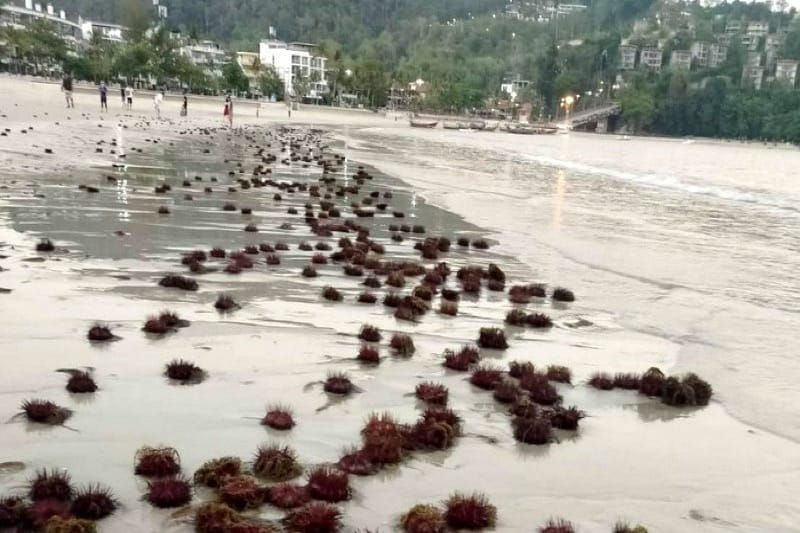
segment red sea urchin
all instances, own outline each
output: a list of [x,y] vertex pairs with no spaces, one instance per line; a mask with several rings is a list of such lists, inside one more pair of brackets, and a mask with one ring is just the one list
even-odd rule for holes
[[457,492],[450,497],[445,503],[446,510],[444,516],[447,523],[451,528],[456,529],[476,530],[486,528],[493,527],[496,521],[497,510],[495,506],[490,504],[486,496],[478,493],[467,495]]
[[530,362],[517,361],[509,362],[509,375],[514,378],[521,378],[525,374],[530,374],[535,373],[535,369],[534,365]]
[[28,420],[32,422],[49,425],[61,425],[73,415],[71,410],[60,406],[50,401],[33,399],[24,401],[21,407],[23,413]]
[[626,390],[638,390],[640,386],[641,377],[639,374],[629,373],[618,373],[614,375],[613,382],[614,387]]
[[499,328],[481,328],[478,341],[479,346],[490,349],[503,350],[508,349],[508,344],[505,337],[505,332]]
[[289,531],[295,533],[336,533],[340,531],[341,525],[341,514],[339,510],[336,506],[322,502],[312,502],[292,511],[285,519],[286,526]]
[[400,524],[405,533],[444,533],[446,530],[446,523],[441,511],[437,507],[430,505],[416,505],[400,518]]
[[226,294],[220,294],[215,302],[214,306],[218,311],[222,312],[226,312],[233,311],[240,308],[240,305],[230,296]]
[[379,329],[376,327],[368,324],[364,324],[361,328],[359,333],[358,338],[366,342],[374,342],[372,343],[380,342],[382,336]]
[[32,501],[51,500],[61,501],[65,502],[70,500],[74,492],[71,483],[71,479],[68,473],[64,471],[54,470],[49,471],[45,469],[36,472],[35,476],[30,482],[30,486],[28,491],[28,495]]
[[339,395],[347,395],[354,391],[354,386],[346,373],[329,373],[323,385],[324,390],[329,393]]
[[360,293],[356,300],[360,303],[371,304],[375,304],[377,301],[377,296],[370,292],[367,291]]
[[398,355],[405,357],[409,357],[415,353],[415,346],[411,337],[407,335],[398,333],[393,335],[390,341],[390,348]]
[[516,417],[512,422],[514,437],[516,440],[527,444],[540,445],[548,444],[552,438],[552,425],[550,419],[546,417]]
[[364,345],[360,349],[357,358],[359,362],[369,364],[374,364],[376,365],[380,363],[380,358],[378,349],[371,346]]
[[87,334],[87,338],[91,341],[100,342],[104,342],[113,340],[116,338],[111,331],[110,327],[104,324],[99,323],[95,323],[89,330]]
[[84,394],[97,392],[98,388],[90,373],[83,371],[76,371],[72,372],[66,386],[67,391],[74,394]]
[[190,362],[176,359],[167,364],[165,370],[165,376],[173,380],[178,381],[182,384],[196,384],[202,382],[205,378],[206,374],[203,369]]
[[649,396],[661,396],[665,379],[664,375],[657,367],[650,367],[642,376],[640,380],[639,393]]
[[176,288],[187,291],[197,291],[199,287],[197,282],[193,279],[178,275],[168,275],[159,280],[159,285],[166,288]]
[[238,511],[256,508],[264,502],[267,494],[267,489],[258,483],[254,478],[244,475],[229,477],[223,480],[219,488],[219,495],[223,502]]
[[178,452],[173,448],[168,447],[154,448],[145,446],[141,448],[136,452],[135,459],[135,474],[147,477],[161,477],[177,475],[180,471],[180,458]]
[[345,452],[345,454],[341,457],[337,463],[338,468],[350,474],[358,476],[366,476],[373,475],[379,471],[380,465],[375,463],[366,451],[354,448]]
[[336,502],[348,500],[350,498],[351,492],[349,485],[349,479],[347,473],[329,466],[321,466],[312,471],[309,475],[308,482],[308,490],[312,498],[319,500],[330,502]]
[[587,383],[592,387],[597,389],[606,391],[614,389],[613,378],[609,373],[598,372],[591,375]]
[[446,386],[437,383],[429,382],[424,382],[417,385],[415,389],[415,394],[417,398],[426,403],[434,405],[445,405],[447,404],[449,392]]
[[553,323],[551,318],[545,314],[541,313],[534,313],[527,316],[526,321],[527,325],[533,328],[541,329],[553,327]]
[[372,413],[362,429],[363,451],[372,462],[379,464],[395,464],[401,460],[403,451],[404,437],[396,420],[389,413],[378,414]]
[[22,498],[14,497],[0,499],[0,529],[8,529],[12,530],[20,526],[28,510],[26,502]]
[[114,496],[110,489],[97,485],[78,490],[70,507],[70,512],[75,516],[82,519],[93,520],[100,520],[112,514],[118,508],[118,502]]
[[549,416],[552,426],[558,429],[574,431],[578,429],[579,421],[587,415],[573,406],[566,408],[560,406],[556,406],[546,414]]
[[479,388],[486,390],[492,390],[503,380],[503,372],[496,368],[482,365],[475,368],[470,378],[470,383]]
[[47,238],[43,238],[36,244],[35,248],[37,252],[52,252],[55,250],[55,246],[51,240]]
[[273,406],[268,409],[266,415],[261,419],[261,424],[277,430],[284,431],[288,430],[295,426],[291,410],[287,407],[283,406]]
[[332,287],[328,286],[323,289],[322,294],[323,298],[329,301],[341,301],[343,298],[340,292],[336,289]]
[[498,402],[507,404],[515,402],[522,394],[521,388],[512,380],[505,379],[498,382],[494,388],[493,396]]
[[179,476],[171,477],[161,478],[148,482],[148,493],[146,497],[149,502],[156,507],[161,508],[171,508],[183,506],[191,501],[192,497],[191,486],[187,480]]
[[558,287],[553,290],[552,298],[554,301],[565,302],[575,302],[575,297],[572,291],[568,289],[562,287]]
[[149,317],[146,321],[142,329],[146,332],[155,335],[163,335],[169,332],[170,330],[166,323],[161,320],[157,317]]
[[228,477],[241,475],[242,469],[242,463],[239,458],[229,456],[210,460],[204,463],[195,473],[193,477],[194,483],[203,486],[213,488],[218,488],[223,480]]
[[216,533],[233,531],[233,527],[243,522],[243,518],[240,514],[224,504],[214,502],[205,503],[197,508],[194,517],[194,522],[195,530],[199,533]]
[[280,483],[269,487],[267,500],[273,505],[281,509],[293,509],[307,504],[311,499],[305,486],[288,483]]
[[524,310],[520,309],[513,309],[506,314],[505,322],[511,325],[516,326],[524,326],[528,317]]
[[545,374],[533,373],[526,373],[521,376],[520,381],[520,386],[529,393],[530,398],[535,402],[542,405],[552,405],[558,403],[561,399],[555,387],[549,381]]
[[302,468],[293,449],[287,446],[270,445],[259,447],[255,455],[253,462],[253,473],[260,477],[273,481],[285,481],[296,477],[302,473]]

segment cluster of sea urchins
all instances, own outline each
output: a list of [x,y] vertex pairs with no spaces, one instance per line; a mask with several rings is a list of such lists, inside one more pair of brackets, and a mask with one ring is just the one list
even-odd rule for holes
[[70,476],[65,471],[44,469],[37,472],[29,482],[25,497],[8,497],[0,499],[0,530],[33,531],[78,533],[95,531],[94,521],[101,520],[115,512],[119,505],[111,490],[100,485],[89,485],[76,489],[72,485]]
[[[292,449],[275,445],[259,447],[248,476],[238,458],[225,457],[207,462],[195,473],[194,483],[217,489],[221,503],[207,503],[197,510],[195,517],[197,531],[268,531],[267,527],[246,520],[239,512],[267,502],[291,511],[284,521],[290,531],[338,531],[342,516],[334,504],[351,496],[348,474],[367,475],[401,461],[405,454],[422,449],[447,449],[461,432],[461,419],[447,407],[449,390],[440,383],[422,382],[413,392],[426,408],[414,425],[401,424],[388,414],[370,415],[361,432],[361,445],[345,454],[336,466],[323,466],[310,470],[305,486],[286,482],[303,472]],[[241,189],[270,185],[280,190],[272,199],[279,203],[296,191],[308,191],[311,199],[305,206],[305,221],[317,238],[330,238],[336,232],[356,233],[355,243],[343,236],[336,251],[330,254],[316,253],[303,271],[305,278],[317,276],[316,264],[338,263],[346,276],[357,277],[366,288],[379,289],[384,283],[399,292],[387,292],[383,300],[397,319],[415,321],[431,309],[434,296],[441,295],[439,310],[442,315],[456,316],[462,293],[475,294],[482,290],[505,291],[506,275],[498,265],[461,267],[457,276],[461,291],[446,287],[450,267],[444,262],[426,268],[422,263],[382,261],[385,247],[370,237],[370,230],[351,219],[343,221],[331,197],[351,196],[353,214],[363,219],[384,211],[401,220],[406,216],[380,200],[378,190],[358,201],[359,188],[372,177],[360,166],[351,185],[339,186],[331,173],[339,169],[343,159],[298,154],[299,139],[291,135],[280,143],[293,151],[282,163],[302,162],[305,167],[315,159],[324,171],[319,185],[274,181],[266,165],[277,162],[277,156],[259,151],[260,162],[249,179],[237,178]],[[525,443],[540,444],[552,441],[552,429],[575,430],[584,414],[575,407],[564,408],[553,382],[571,384],[572,374],[566,367],[552,366],[537,372],[531,363],[512,363],[509,372],[480,363],[480,351],[471,345],[457,351],[446,351],[444,366],[453,370],[471,372],[469,382],[508,406],[515,438]],[[452,494],[442,510],[430,505],[416,505],[400,519],[403,530],[417,533],[494,527],[497,511],[482,494]],[[635,390],[671,405],[706,405],[712,394],[711,386],[694,374],[667,378],[656,368],[644,374],[593,375],[589,384],[602,389],[619,388]],[[192,499],[192,486],[182,475],[178,453],[172,448],[142,448],[136,455],[135,473],[149,478],[147,500],[157,507],[183,506]],[[249,245],[228,254],[223,248],[185,253],[181,261],[194,273],[205,273],[207,257],[230,260],[225,270],[232,275],[255,267],[262,252],[267,265],[276,266],[282,262],[277,252],[290,249],[287,243]],[[62,521],[71,516],[96,520],[113,512],[117,503],[107,489],[93,487],[70,493],[71,504],[63,514],[56,504],[58,497],[41,499],[52,504],[46,513]],[[27,418],[42,423],[64,423],[70,412],[50,402],[32,401],[23,406]],[[358,356],[362,362],[377,363],[380,359],[377,344],[383,337],[377,328],[365,324],[358,335],[364,343]],[[508,325],[550,328],[553,324],[549,316],[513,308],[505,318]],[[414,244],[424,260],[433,261],[450,250],[450,238],[429,236]],[[164,374],[183,383],[201,380],[205,373],[190,362],[172,361]],[[171,312],[147,319],[143,330],[159,336],[186,324]],[[270,407],[261,422],[276,430],[287,430],[296,425],[290,409],[280,406]],[[508,294],[514,304],[525,304],[548,295],[542,284],[512,286]],[[481,329],[477,343],[480,348],[502,350],[509,348],[503,328],[489,327]],[[346,374],[329,374],[323,389],[330,394],[347,395],[356,389]],[[408,335],[394,334],[389,344],[393,354],[408,357],[415,353],[414,343]],[[197,292],[197,281],[180,275],[167,275],[158,283],[162,286]],[[392,224],[389,229],[395,242],[404,242],[403,233],[426,234],[422,225]],[[93,341],[114,340],[110,328],[97,323],[87,335]],[[76,392],[93,392],[93,382],[88,373],[74,374]],[[573,529],[568,522],[552,521],[539,529],[548,533],[567,533]],[[574,302],[573,291],[557,286],[550,295],[554,302]],[[239,307],[230,296],[220,295],[214,306],[221,312],[233,311]],[[329,252],[332,246],[321,240],[316,246],[304,241],[297,248],[304,252]],[[486,240],[460,237],[459,246],[485,250],[490,246]],[[341,291],[329,286],[322,289],[322,298],[335,303],[344,300]],[[358,303],[376,304],[378,297],[370,291],[357,296]],[[0,528],[5,512],[17,504],[0,500]],[[53,251],[54,245],[45,239],[36,248],[41,251]],[[250,221],[244,231],[256,234],[260,228]],[[222,210],[237,211],[236,205],[228,202]],[[252,208],[241,208],[242,215],[252,215]],[[157,189],[160,194],[171,189],[165,184]],[[263,486],[258,478],[279,484]],[[301,214],[293,205],[288,214]],[[406,296],[398,291],[413,286]],[[280,229],[293,229],[287,221]]]
[[601,372],[595,373],[590,376],[588,383],[591,387],[602,390],[611,390],[615,388],[637,391],[641,394],[652,397],[659,397],[664,404],[674,406],[704,406],[708,404],[713,393],[713,389],[709,383],[692,373],[681,376],[665,376],[658,368],[652,367],[642,375],[627,373],[618,373],[614,375]]
[[175,331],[179,328],[187,327],[189,326],[189,322],[180,318],[176,313],[169,311],[164,311],[157,316],[152,316],[147,319],[142,329],[146,332],[155,335],[163,335],[170,332]]

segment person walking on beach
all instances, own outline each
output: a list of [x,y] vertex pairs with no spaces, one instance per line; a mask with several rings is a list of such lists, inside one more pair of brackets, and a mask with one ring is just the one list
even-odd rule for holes
[[154,97],[154,106],[156,113],[157,119],[161,120],[161,106],[163,102],[163,98],[164,96],[163,91],[157,91]]
[[225,99],[224,114],[224,118],[228,120],[230,129],[232,129],[233,121],[233,102],[230,94],[228,94]]
[[188,116],[188,98],[186,94],[184,94],[183,97],[183,101],[181,110],[180,115],[184,117]]
[[65,96],[67,108],[74,108],[73,91],[73,81],[71,76],[67,73],[63,77],[61,89]]
[[101,107],[101,111],[108,111],[107,99],[107,95],[108,89],[105,82],[101,82],[99,89]]
[[128,86],[126,86],[125,90],[126,108],[128,111],[132,110],[133,96],[133,91],[132,87]]
[[120,88],[122,104],[124,109],[126,102],[126,87],[124,82],[120,82]]

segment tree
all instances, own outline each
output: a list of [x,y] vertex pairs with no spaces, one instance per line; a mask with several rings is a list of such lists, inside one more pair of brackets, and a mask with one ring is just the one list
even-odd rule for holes
[[246,92],[249,90],[249,79],[247,78],[238,62],[232,59],[222,67],[222,72],[223,82],[226,89],[239,93]]
[[634,133],[638,132],[649,124],[654,115],[655,109],[655,104],[653,95],[650,89],[643,84],[637,84],[630,87],[624,90],[621,97],[621,104],[623,117],[630,125]]
[[261,67],[258,77],[258,85],[261,92],[265,97],[275,96],[277,100],[283,99],[285,89],[284,84],[276,70],[270,65],[266,65]]
[[150,20],[144,0],[124,0],[122,7],[122,16],[123,24],[128,28],[128,32],[127,36],[130,41],[136,42],[144,39],[146,33],[150,25]]
[[537,62],[537,85],[546,110],[551,112],[555,109],[556,97],[556,91],[555,82],[560,72],[560,68],[558,62],[558,48],[555,39],[551,39],[547,48]]

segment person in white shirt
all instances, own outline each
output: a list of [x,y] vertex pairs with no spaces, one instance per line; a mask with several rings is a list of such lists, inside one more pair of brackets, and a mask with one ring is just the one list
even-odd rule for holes
[[154,106],[156,113],[157,119],[161,120],[161,107],[163,100],[164,95],[163,91],[158,91],[154,98]]
[[131,86],[130,85],[125,88],[125,93],[127,101],[126,109],[128,110],[132,110],[133,96],[133,90]]

